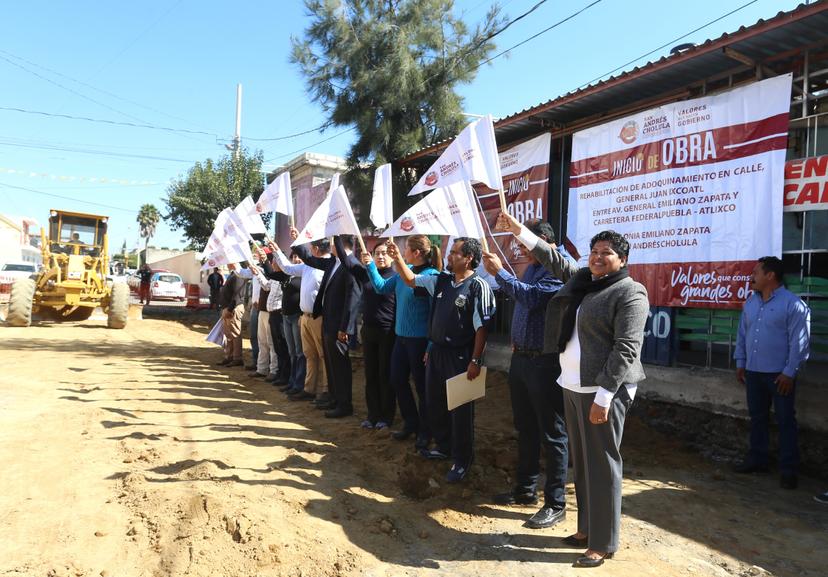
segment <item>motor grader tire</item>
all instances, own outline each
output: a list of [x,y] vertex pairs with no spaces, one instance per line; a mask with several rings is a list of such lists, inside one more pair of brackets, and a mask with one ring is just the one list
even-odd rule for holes
[[116,283],[112,286],[108,311],[108,320],[107,324],[109,328],[122,329],[126,326],[129,307],[129,298],[130,294],[129,287],[124,283]]
[[30,278],[22,278],[14,282],[11,289],[8,312],[6,320],[8,325],[22,327],[30,326],[32,318],[32,308],[36,288],[36,284],[34,280]]

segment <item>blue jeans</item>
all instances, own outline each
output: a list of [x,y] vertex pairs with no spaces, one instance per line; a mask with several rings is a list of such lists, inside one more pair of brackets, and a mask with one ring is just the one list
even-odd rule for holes
[[300,313],[289,315],[283,315],[283,324],[285,340],[288,348],[288,352],[291,359],[291,373],[288,380],[291,389],[299,391],[303,389],[304,385],[306,371],[305,358],[302,348],[300,329],[299,323]]
[[259,347],[258,346],[258,320],[259,312],[257,308],[251,308],[249,320],[249,330],[251,345],[253,364],[255,365],[258,358]]
[[794,405],[795,397],[795,386],[790,394],[784,396],[777,393],[777,386],[774,382],[779,373],[766,373],[746,371],[745,376],[748,408],[751,420],[749,463],[758,466],[767,466],[769,458],[769,419],[771,403],[773,404],[779,432],[779,469],[782,474],[796,474],[799,464],[798,431]]
[[518,434],[518,460],[514,493],[526,495],[535,494],[540,472],[540,456],[543,449],[546,472],[544,489],[544,505],[560,510],[566,506],[565,489],[568,459],[568,438],[564,413],[563,389],[555,382],[561,371],[557,354],[533,355],[515,352],[512,357],[509,375],[509,382],[514,424]]

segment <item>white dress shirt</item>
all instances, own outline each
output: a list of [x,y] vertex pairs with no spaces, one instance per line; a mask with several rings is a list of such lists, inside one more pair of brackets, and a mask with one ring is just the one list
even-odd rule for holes
[[303,313],[312,314],[314,304],[325,271],[308,266],[304,263],[296,264],[291,263],[280,249],[275,252],[275,256],[280,269],[289,275],[301,277],[300,292],[300,309]]

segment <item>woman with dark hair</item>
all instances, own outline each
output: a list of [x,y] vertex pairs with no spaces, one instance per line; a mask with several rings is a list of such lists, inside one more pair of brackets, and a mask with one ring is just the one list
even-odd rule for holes
[[629,277],[627,266],[629,243],[623,236],[612,231],[604,231],[593,237],[590,243],[589,268],[579,270],[553,299],[560,299],[562,304],[557,343],[560,353],[561,375],[557,381],[564,389],[565,412],[572,456],[578,508],[578,532],[567,539],[569,543],[588,546],[587,552],[576,560],[576,566],[597,567],[618,550],[621,511],[622,465],[620,449],[625,417],[633,401],[638,382],[645,378],[640,356],[649,306],[646,288]]
[[561,372],[557,382],[564,390],[564,408],[574,474],[578,512],[577,532],[563,539],[565,544],[575,547],[587,546],[587,551],[574,562],[577,567],[598,567],[618,550],[621,509],[622,467],[620,448],[626,414],[632,404],[638,383],[645,378],[640,356],[645,324],[649,313],[648,296],[645,287],[631,278],[628,271],[629,242],[615,231],[600,231],[590,242],[589,267],[577,270],[558,256],[554,246],[544,242],[508,215],[501,213],[497,229],[512,231],[540,262],[559,278],[568,279],[563,288],[551,299],[547,308],[544,351],[559,353]]
[[[403,441],[415,435],[415,447],[426,450],[432,437],[428,425],[425,388],[425,372],[424,357],[426,352],[431,300],[426,290],[409,288],[396,272],[384,279],[370,255],[363,255],[362,258],[374,289],[379,294],[396,294],[395,324],[396,337],[391,356],[390,379],[396,393],[397,401],[404,423],[402,429],[392,434],[395,439]],[[404,257],[406,264],[415,274],[438,275],[442,267],[442,260],[439,247],[433,245],[426,235],[414,235],[407,238]],[[409,383],[409,375],[413,377],[417,398],[416,402]]]
[[[347,253],[341,237],[337,236],[334,240],[337,257],[341,263],[363,288],[363,316],[362,335],[363,356],[365,371],[365,392],[367,411],[367,417],[361,424],[362,428],[381,430],[386,428],[392,424],[396,410],[394,389],[390,383],[390,361],[395,339],[394,327],[395,305],[395,293],[382,294],[375,291],[366,268],[354,255]],[[395,274],[387,254],[387,248],[384,242],[379,242],[374,246],[373,257],[377,271],[384,280]]]

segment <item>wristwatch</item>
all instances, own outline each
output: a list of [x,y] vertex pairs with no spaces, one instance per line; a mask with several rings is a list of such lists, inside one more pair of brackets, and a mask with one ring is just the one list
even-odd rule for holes
[[479,367],[482,365],[482,359],[480,358],[471,358],[470,362],[473,363]]

